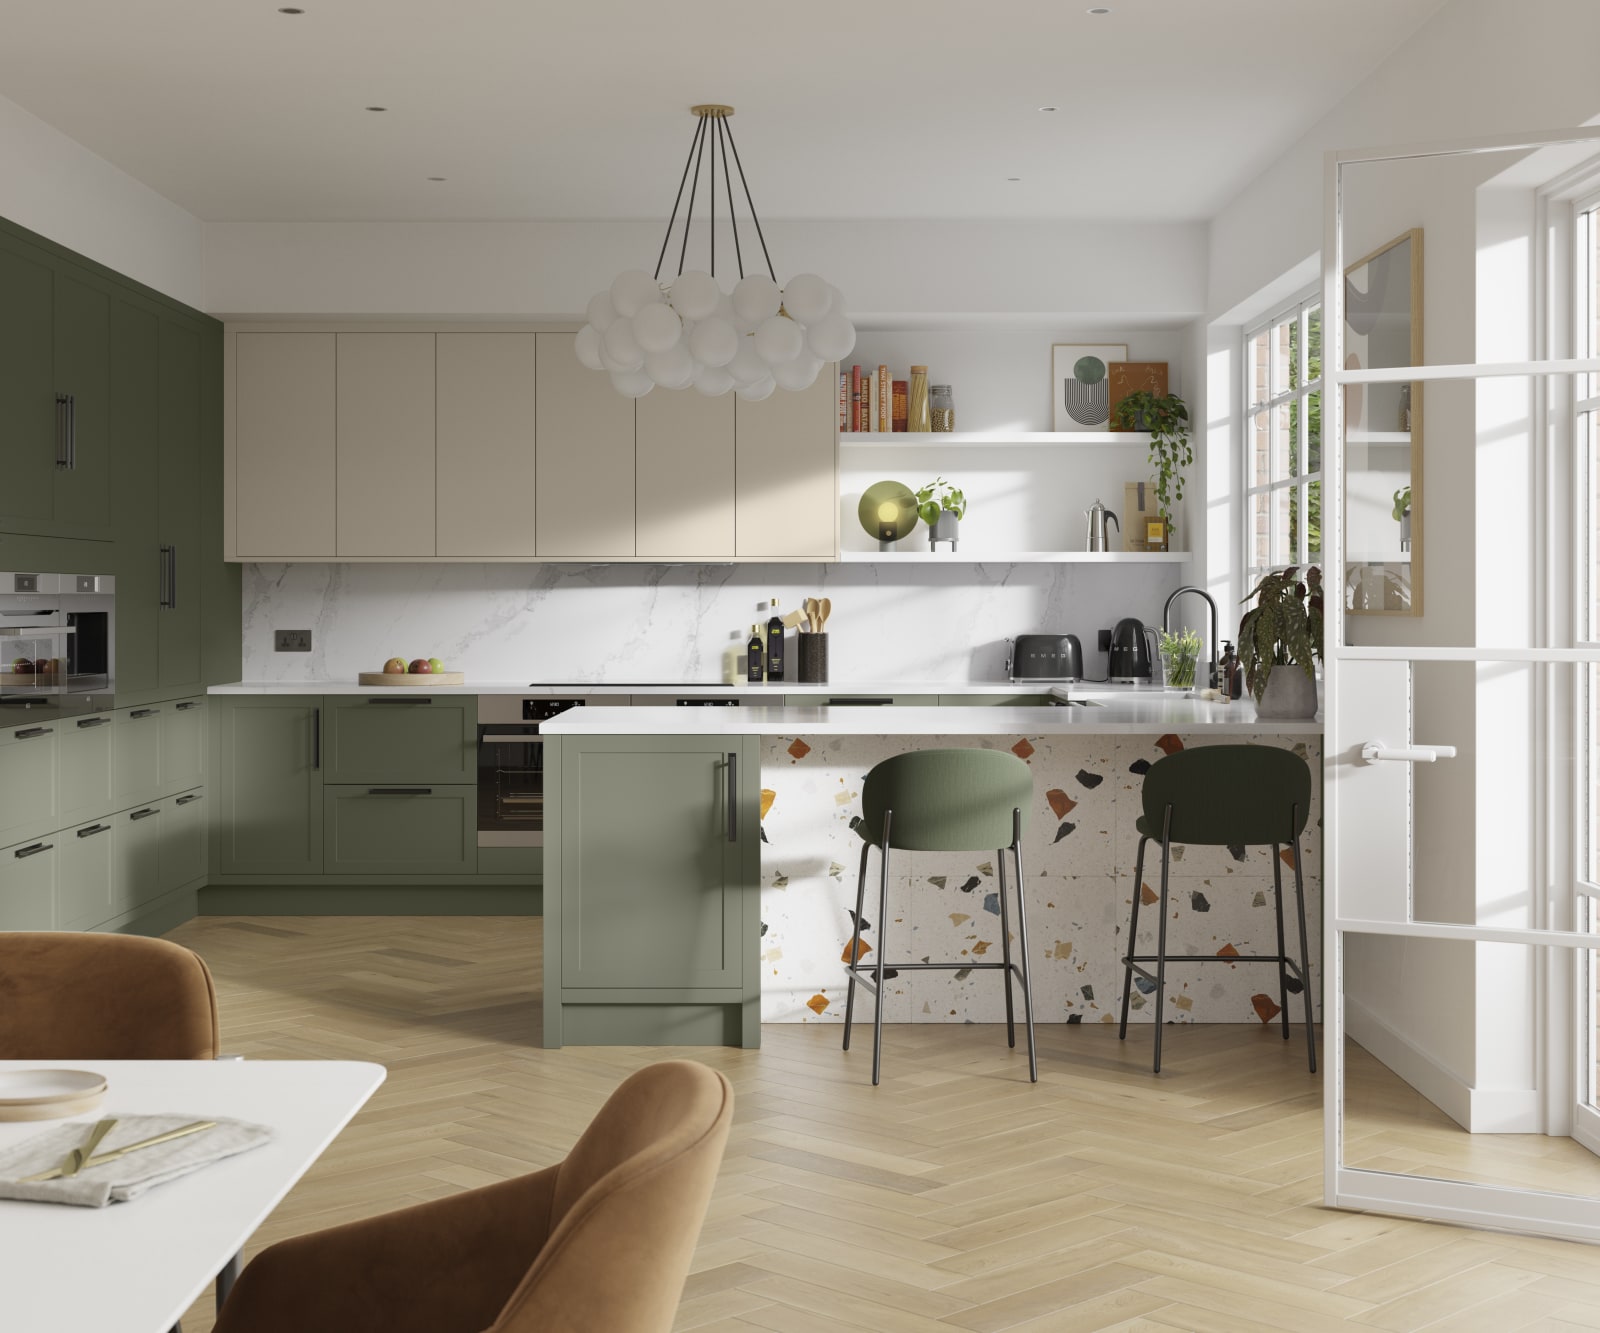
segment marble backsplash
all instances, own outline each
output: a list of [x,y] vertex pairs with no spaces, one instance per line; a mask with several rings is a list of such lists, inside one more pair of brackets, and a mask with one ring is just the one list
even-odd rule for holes
[[[1095,652],[1096,632],[1128,614],[1157,624],[1166,595],[1182,581],[1184,566],[990,565],[769,565],[351,564],[246,564],[243,573],[243,677],[255,681],[345,680],[392,657],[436,656],[471,680],[564,683],[715,683],[721,680],[726,649],[742,645],[773,595],[789,610],[807,596],[831,596],[830,676],[833,683],[1003,680],[1007,637],[1030,631],[1073,632],[1083,641],[1087,674],[1104,675],[1105,657]],[[311,629],[311,653],[275,653],[274,629]]]

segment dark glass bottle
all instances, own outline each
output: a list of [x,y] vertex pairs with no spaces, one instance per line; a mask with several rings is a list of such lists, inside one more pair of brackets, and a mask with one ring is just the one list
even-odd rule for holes
[[769,681],[780,682],[784,681],[785,661],[785,629],[782,619],[777,613],[778,601],[775,596],[769,601],[773,613],[766,626],[766,676]]
[[1230,702],[1239,698],[1242,693],[1243,681],[1243,672],[1233,642],[1224,640],[1222,657],[1218,667],[1218,685],[1223,701]]
[[764,655],[763,641],[759,624],[752,624],[751,637],[747,645],[747,659],[746,663],[747,681],[753,684],[761,683],[763,679]]

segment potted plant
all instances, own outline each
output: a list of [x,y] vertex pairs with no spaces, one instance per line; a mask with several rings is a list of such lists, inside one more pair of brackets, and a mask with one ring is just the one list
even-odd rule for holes
[[1183,469],[1193,464],[1194,456],[1190,439],[1189,412],[1183,399],[1175,394],[1158,395],[1148,390],[1136,390],[1121,400],[1113,413],[1113,423],[1123,430],[1141,429],[1150,432],[1149,460],[1156,469],[1155,491],[1159,514],[1169,535],[1172,527],[1172,506],[1184,497]]
[[1393,493],[1393,503],[1392,516],[1400,525],[1400,546],[1402,551],[1409,551],[1411,544],[1411,523],[1412,489],[1409,484]]
[[959,522],[967,509],[967,499],[961,489],[946,481],[941,476],[919,489],[915,495],[919,515],[928,528],[930,550],[939,541],[950,541],[952,552],[956,549],[959,532]]
[[1200,652],[1200,639],[1198,633],[1190,628],[1176,633],[1160,630],[1158,641],[1163,673],[1163,684],[1168,690],[1189,691],[1195,689],[1195,675]]
[[[1317,705],[1314,660],[1323,657],[1323,587],[1320,567],[1310,566],[1302,582],[1295,567],[1265,575],[1244,601],[1256,600],[1240,621],[1237,650],[1248,688],[1257,702],[1258,715],[1264,718],[1307,718],[1315,715]],[[1300,669],[1279,671],[1274,668],[1291,666]]]

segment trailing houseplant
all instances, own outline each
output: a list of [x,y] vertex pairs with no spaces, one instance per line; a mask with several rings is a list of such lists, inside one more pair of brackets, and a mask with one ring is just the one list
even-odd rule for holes
[[[1259,714],[1268,717],[1312,717],[1316,711],[1315,662],[1323,653],[1323,575],[1319,566],[1308,567],[1302,580],[1296,567],[1265,575],[1244,600],[1255,602],[1241,619],[1238,636],[1238,652],[1247,687],[1257,701]],[[1278,666],[1298,666],[1300,671],[1275,672]]]
[[963,491],[940,476],[917,491],[915,497],[919,516],[928,527],[930,549],[938,540],[949,540],[954,550],[959,533],[959,522],[966,512],[968,501]]
[[1172,525],[1172,506],[1184,496],[1184,468],[1193,464],[1194,458],[1190,435],[1189,412],[1183,398],[1171,393],[1158,395],[1148,390],[1136,390],[1121,400],[1113,413],[1113,423],[1122,430],[1144,429],[1150,433],[1149,459],[1156,472],[1155,492],[1160,516],[1170,533]]

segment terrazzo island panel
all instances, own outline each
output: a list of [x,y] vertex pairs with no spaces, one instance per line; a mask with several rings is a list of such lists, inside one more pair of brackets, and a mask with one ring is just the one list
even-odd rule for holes
[[[1035,806],[1026,812],[1022,852],[1036,1020],[1043,1022],[1115,1022],[1123,984],[1122,957],[1131,903],[1142,775],[1154,761],[1183,747],[1245,742],[1291,749],[1320,772],[1319,738],[1265,734],[1248,736],[1112,735],[953,737],[775,736],[762,740],[761,962],[763,1022],[841,1022],[861,845],[849,822],[861,812],[861,780],[877,762],[910,749],[975,747],[1012,750],[1034,770]],[[890,870],[888,960],[998,960],[1001,946],[996,854],[896,852]],[[1168,954],[1198,956],[1276,952],[1271,849],[1191,846],[1173,848],[1168,929]],[[1168,963],[1166,1019],[1179,1022],[1272,1022],[1279,1014],[1277,970],[1271,964],[1199,965]],[[1004,1022],[1002,974],[909,971],[886,982],[886,1022]],[[1314,999],[1321,995],[1321,790],[1317,781],[1302,849]],[[1159,852],[1152,844],[1144,870],[1138,952],[1154,952],[1160,869]],[[877,852],[869,865],[862,961],[872,961],[883,933],[877,919]],[[1297,957],[1291,850],[1283,848],[1283,875],[1289,954]],[[1129,1021],[1154,1021],[1154,985],[1137,978]],[[871,1018],[871,996],[863,996],[857,1012]],[[1291,1002],[1300,985],[1290,976]]]

